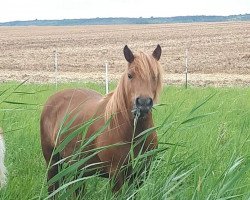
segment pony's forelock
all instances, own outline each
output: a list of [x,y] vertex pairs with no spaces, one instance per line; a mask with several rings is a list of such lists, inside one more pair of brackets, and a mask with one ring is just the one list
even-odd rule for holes
[[140,52],[136,54],[135,55],[135,59],[131,66],[138,77],[139,76],[142,80],[146,80],[148,82],[152,81],[152,76],[154,76],[156,78],[157,82],[157,87],[156,92],[154,97],[154,101],[155,103],[158,99],[159,94],[162,88],[163,76],[162,78],[163,71],[161,66],[159,62],[155,59],[154,59],[152,55],[145,54],[144,52]]

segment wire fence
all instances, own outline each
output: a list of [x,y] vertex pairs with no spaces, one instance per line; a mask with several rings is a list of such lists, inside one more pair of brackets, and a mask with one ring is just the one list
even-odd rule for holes
[[[238,23],[171,24],[132,26],[94,26],[74,27],[74,29],[63,27],[60,28],[56,27],[30,27],[18,30],[9,34],[7,30],[0,39],[1,45],[0,51],[2,59],[0,59],[0,78],[2,81],[15,80],[23,80],[29,77],[31,82],[60,82],[84,80],[87,79],[105,83],[105,62],[107,59],[108,65],[108,73],[109,81],[119,80],[119,75],[123,72],[126,65],[122,52],[125,43],[135,52],[141,50],[149,53],[154,49],[158,42],[162,45],[163,53],[160,62],[165,72],[164,75],[166,83],[189,85],[195,84],[199,85],[202,84],[207,85],[217,83],[224,85],[250,85],[250,58],[248,40],[248,35],[249,23]],[[57,72],[55,72],[55,59],[52,53],[56,48],[58,52],[58,63]],[[188,49],[188,55],[184,52]],[[57,73],[57,81],[55,77]]]

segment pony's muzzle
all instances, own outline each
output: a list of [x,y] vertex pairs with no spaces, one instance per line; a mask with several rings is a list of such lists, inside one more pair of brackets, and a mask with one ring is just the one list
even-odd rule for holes
[[144,117],[149,111],[151,111],[153,105],[153,101],[152,98],[148,97],[144,98],[146,97],[140,97],[136,98],[135,104],[137,110],[138,109],[140,112],[140,117]]

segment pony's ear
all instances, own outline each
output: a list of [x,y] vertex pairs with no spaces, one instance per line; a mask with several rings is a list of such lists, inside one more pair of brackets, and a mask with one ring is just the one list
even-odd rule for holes
[[161,46],[158,44],[152,55],[153,55],[154,58],[158,61],[160,59],[162,50],[161,51]]
[[134,56],[132,52],[128,47],[126,44],[123,50],[125,58],[129,63],[132,63],[134,60]]

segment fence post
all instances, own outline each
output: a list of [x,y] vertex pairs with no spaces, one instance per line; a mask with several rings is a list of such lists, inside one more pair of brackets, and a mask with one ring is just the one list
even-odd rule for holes
[[108,73],[108,63],[109,62],[105,61],[105,69],[106,71],[105,76],[106,90],[106,94],[110,93],[109,92],[109,86]]
[[56,91],[58,87],[58,82],[57,84],[58,80],[58,77],[57,79],[58,73],[58,54],[57,50],[54,50],[54,65],[55,73],[55,77]]
[[186,49],[186,53],[185,66],[185,87],[187,90],[188,82],[188,49]]

